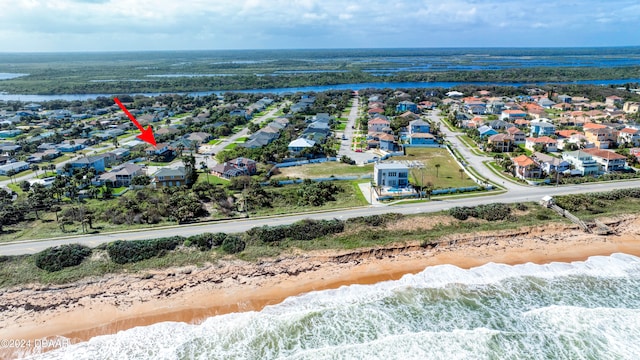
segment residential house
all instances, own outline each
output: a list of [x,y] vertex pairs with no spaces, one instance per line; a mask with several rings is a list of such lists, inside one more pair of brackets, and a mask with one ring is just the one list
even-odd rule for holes
[[561,103],[571,104],[572,102],[572,97],[568,95],[564,94],[560,95],[558,95],[558,101]]
[[409,186],[409,168],[405,165],[397,163],[376,163],[374,166],[374,183],[376,186],[387,187],[394,187],[401,188]]
[[505,108],[505,104],[503,101],[499,100],[492,100],[487,103],[486,108],[486,113],[489,114],[493,114],[497,115],[502,113],[502,112]]
[[487,113],[487,105],[483,102],[478,99],[473,101],[469,101],[465,103],[464,108],[468,113],[479,115],[483,115]]
[[409,134],[422,133],[430,133],[430,124],[420,119],[418,119],[410,122],[409,123]]
[[412,145],[432,145],[437,143],[436,140],[435,136],[429,133],[414,133],[409,135],[409,143]]
[[496,134],[488,137],[488,143],[491,147],[494,152],[509,152],[514,144],[514,140],[512,136],[508,134]]
[[79,168],[92,168],[98,173],[103,173],[107,165],[107,156],[103,155],[99,155],[93,156],[83,157],[77,160],[70,162],[72,170]]
[[0,131],[0,138],[11,138],[16,136],[22,134],[22,130],[18,129],[12,129],[10,130],[4,130]]
[[117,148],[110,151],[109,154],[113,155],[113,157],[117,160],[121,160],[125,157],[129,155],[130,155],[130,149],[125,147],[119,147],[121,148]]
[[62,154],[59,150],[55,149],[50,149],[42,152],[38,152],[31,154],[28,159],[27,157],[27,162],[32,163],[38,163],[44,161],[52,160],[62,155]]
[[604,128],[591,128],[585,130],[585,136],[590,143],[593,143],[596,148],[602,149],[606,149],[614,147],[614,145],[618,138],[618,131],[606,127]]
[[538,100],[538,104],[542,107],[546,109],[550,109],[554,104],[557,104],[548,98],[544,97]]
[[630,128],[625,128],[619,131],[618,135],[617,144],[629,144],[635,147],[640,145],[640,131],[636,129]]
[[550,136],[555,134],[555,125],[548,122],[540,121],[533,121],[529,124],[530,128],[530,136]]
[[381,134],[378,138],[379,143],[379,147],[381,150],[390,151],[394,152],[393,151],[397,150],[397,143],[395,142],[395,138],[393,135],[389,134]]
[[84,149],[85,147],[83,144],[77,143],[72,144],[68,143],[63,143],[59,145],[58,144],[57,149],[62,152],[75,152]]
[[9,172],[13,170],[16,174],[23,171],[28,170],[30,167],[29,163],[22,161],[18,161],[16,162],[8,163],[8,164],[0,166],[0,175],[5,176],[7,176]]
[[316,143],[316,141],[307,139],[305,138],[299,138],[294,140],[289,143],[288,148],[289,152],[293,155],[298,155],[305,149],[309,149],[313,147]]
[[513,139],[513,143],[517,145],[524,144],[525,144],[526,140],[526,136],[524,132],[516,127],[511,127],[507,129],[506,130],[507,134],[509,134]]
[[482,126],[478,128],[480,138],[482,138],[498,134],[498,132],[489,126],[485,125]]
[[638,113],[640,110],[640,102],[625,102],[623,106],[623,111],[628,114],[633,113]]
[[408,121],[413,121],[419,119],[419,116],[412,112],[408,111],[400,115],[397,116]]
[[207,142],[212,139],[212,135],[208,133],[204,132],[194,132],[187,135],[185,135],[185,139],[189,140],[190,141],[194,141],[199,144],[202,144]]
[[487,121],[487,125],[494,129],[498,130],[502,130],[507,129],[514,126],[513,124],[506,121],[500,120],[492,120],[488,122]]
[[[170,144],[165,142],[166,143],[157,143],[155,147],[154,146],[150,146],[145,149],[147,156],[155,156],[168,157],[173,156],[173,149]],[[188,149],[188,146],[184,148]]]
[[390,127],[390,121],[379,118],[375,118],[370,120],[369,120],[367,124],[368,128],[368,132],[382,132],[382,128]]
[[526,155],[521,155],[511,159],[514,165],[514,172],[516,177],[523,179],[540,178],[542,175],[542,171],[539,165],[530,157]]
[[540,166],[542,171],[547,174],[560,173],[564,172],[570,168],[570,163],[566,160],[538,152],[533,152],[532,157]]
[[187,185],[186,168],[181,166],[176,168],[162,168],[157,171],[153,176],[152,183],[154,187],[174,187],[180,186]]
[[526,117],[527,113],[521,110],[518,110],[515,109],[511,110],[503,110],[501,113],[500,120],[504,120],[512,122],[518,119],[523,119]]
[[525,148],[532,151],[540,151],[536,147],[537,144],[541,148],[543,152],[557,152],[557,140],[554,139],[547,136],[543,136],[538,138],[528,137],[525,140]]
[[529,126],[530,122],[529,120],[523,119],[519,119],[514,121],[514,125],[519,128],[524,128]]
[[398,103],[396,107],[396,112],[399,113],[403,113],[407,111],[414,112],[412,113],[417,113],[419,112],[417,104],[406,100]]
[[599,165],[601,172],[606,172],[619,171],[624,170],[627,165],[626,160],[626,156],[618,154],[612,151],[595,148],[585,149],[584,148],[583,152],[590,154],[593,158]]
[[100,175],[98,179],[100,183],[110,183],[113,187],[117,187],[130,186],[132,180],[135,176],[144,175],[144,170],[141,166],[134,164],[128,163],[115,168],[108,172]]
[[565,152],[562,153],[562,158],[570,163],[574,168],[571,172],[571,174],[590,175],[595,175],[600,172],[598,164],[593,158],[592,155],[582,150],[575,150],[577,151]]
[[240,176],[247,176],[254,175],[257,171],[257,164],[255,160],[240,157],[223,163],[215,165],[211,170],[212,173],[217,176],[229,179],[230,178]]
[[620,97],[613,95],[605,98],[605,104],[608,106],[616,107],[620,107],[623,103],[624,99]]

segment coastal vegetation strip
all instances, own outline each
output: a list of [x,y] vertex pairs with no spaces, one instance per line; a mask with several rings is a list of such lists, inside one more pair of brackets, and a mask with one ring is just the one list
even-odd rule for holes
[[[224,257],[235,256],[243,260],[256,261],[281,255],[313,250],[334,249],[353,249],[404,244],[417,241],[424,247],[437,246],[440,241],[456,234],[466,234],[484,231],[513,230],[517,229],[521,231],[553,222],[569,223],[551,210],[533,203],[519,204],[492,204],[474,207],[456,207],[444,212],[406,216],[393,213],[355,218],[347,220],[326,220],[322,221],[304,220],[291,225],[258,227],[241,234],[201,234],[189,238],[177,237],[162,239],[110,243],[91,250],[91,255],[83,248],[61,249],[49,249],[39,254],[11,257],[0,257],[0,287],[7,287],[34,282],[46,284],[71,282],[89,276],[95,276],[126,271],[144,271],[156,268],[186,265],[201,265],[218,261]],[[640,188],[607,192],[561,196],[556,197],[556,203],[585,220],[636,213],[640,208]],[[47,269],[38,268],[38,258],[46,258]],[[79,265],[73,265],[79,258],[83,259]],[[73,259],[64,260],[73,253]]]

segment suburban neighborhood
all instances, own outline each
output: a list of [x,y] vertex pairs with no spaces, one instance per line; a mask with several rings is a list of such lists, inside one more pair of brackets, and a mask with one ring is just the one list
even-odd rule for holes
[[[7,103],[0,112],[0,178],[9,197],[24,200],[21,216],[7,215],[3,222],[7,227],[30,218],[29,209],[54,212],[62,233],[90,229],[94,222],[145,224],[188,221],[288,212],[310,206],[382,205],[405,199],[430,199],[432,196],[454,196],[463,193],[485,192],[511,186],[539,186],[636,177],[636,168],[640,154],[637,94],[628,93],[627,98],[610,94],[594,101],[580,94],[555,93],[537,88],[526,88],[517,96],[502,95],[486,89],[459,89],[450,91],[426,91],[422,89],[335,91],[325,93],[292,93],[282,95],[226,93],[202,98],[167,94],[156,98],[123,96],[122,101],[144,126],[152,125],[157,141],[156,147],[143,142],[136,137],[140,133],[112,100],[104,97],[83,103]],[[136,207],[125,217],[112,217],[116,208],[126,207],[134,197],[163,204],[155,209]],[[324,194],[322,183],[335,182],[335,194],[309,203],[307,198]],[[622,89],[613,90],[617,94],[625,95]]]

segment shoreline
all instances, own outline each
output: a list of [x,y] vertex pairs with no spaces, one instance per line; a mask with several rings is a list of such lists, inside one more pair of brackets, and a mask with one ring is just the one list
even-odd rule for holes
[[[258,311],[266,306],[276,304],[291,296],[353,284],[372,284],[389,280],[396,280],[407,274],[415,274],[430,266],[448,264],[467,269],[490,263],[517,264],[583,261],[592,256],[608,256],[614,253],[624,253],[640,257],[640,216],[627,216],[614,225],[619,234],[606,236],[584,233],[571,225],[552,224],[537,228],[473,234],[453,234],[445,237],[437,246],[422,248],[419,243],[346,251],[332,250],[292,255],[255,263],[231,260],[198,268],[194,266],[150,271],[133,274],[111,274],[101,278],[83,280],[70,284],[50,286],[32,285],[0,291],[0,318],[0,339],[37,339],[60,336],[71,339],[71,343],[85,341],[95,336],[115,333],[119,331],[165,321],[178,321],[197,324],[209,317],[233,312]],[[29,298],[28,307],[23,303]]]

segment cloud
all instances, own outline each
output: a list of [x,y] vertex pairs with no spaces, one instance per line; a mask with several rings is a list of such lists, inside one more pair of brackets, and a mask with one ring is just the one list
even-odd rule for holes
[[[544,0],[532,3],[519,0],[453,0],[442,2],[431,0],[402,0],[391,2],[380,0],[363,0],[346,4],[344,0],[182,0],[0,0],[0,49],[7,51],[29,50],[36,51],[45,46],[44,38],[65,37],[68,41],[53,41],[60,50],[80,50],[96,47],[95,42],[107,39],[127,39],[122,43],[101,43],[104,50],[117,50],[117,46],[128,46],[134,49],[235,48],[331,47],[360,47],[373,45],[383,47],[409,47],[424,43],[427,38],[431,46],[528,46],[526,39],[530,37],[544,38],[549,45],[560,44],[560,38],[551,35],[563,33],[565,37],[579,37],[586,33],[606,38],[607,34],[618,34],[621,27],[629,33],[618,40],[637,44],[639,34],[635,23],[640,15],[640,6],[636,0],[612,0],[605,3],[597,0],[583,1],[572,3]],[[585,43],[576,45],[590,45],[585,38]]]

